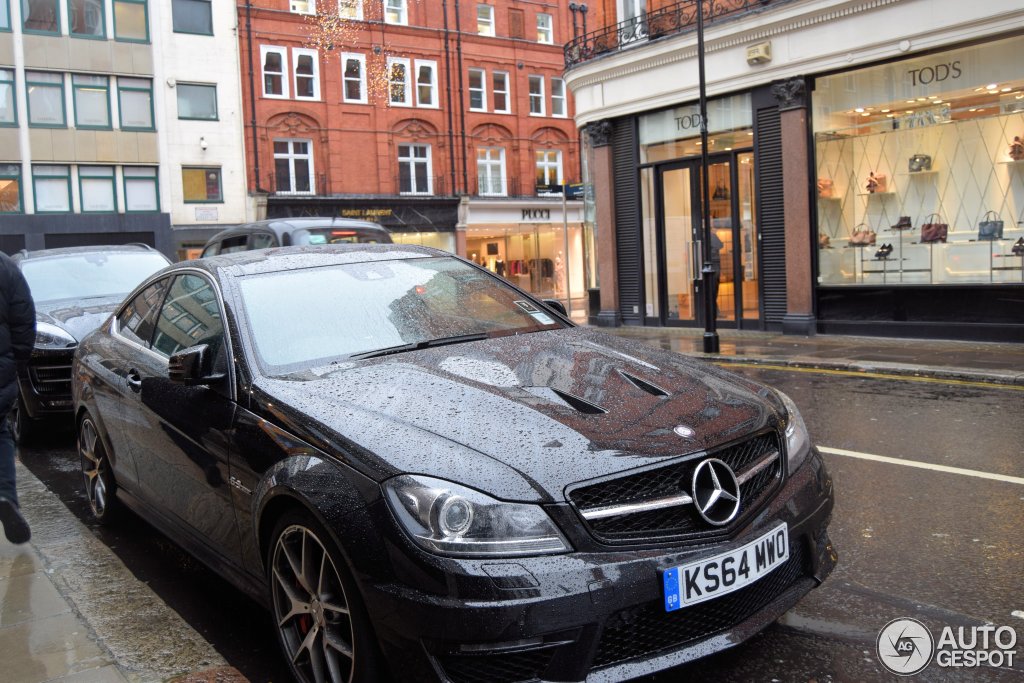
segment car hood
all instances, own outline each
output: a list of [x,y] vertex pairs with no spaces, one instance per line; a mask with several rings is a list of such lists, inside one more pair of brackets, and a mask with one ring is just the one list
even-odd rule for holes
[[[302,416],[307,433],[324,434],[325,430],[341,438],[341,449],[364,461],[370,458],[378,479],[400,472],[428,474],[456,480],[505,498],[559,500],[566,485],[722,445],[777,423],[777,400],[769,389],[693,359],[582,327],[486,340],[398,354],[373,360],[339,364],[284,378],[264,378],[258,382],[259,393]],[[510,469],[521,481],[512,483]]]
[[45,322],[59,326],[68,332],[79,341],[102,324],[124,299],[124,294],[107,297],[98,297],[79,300],[65,299],[46,302],[35,302],[37,322]]

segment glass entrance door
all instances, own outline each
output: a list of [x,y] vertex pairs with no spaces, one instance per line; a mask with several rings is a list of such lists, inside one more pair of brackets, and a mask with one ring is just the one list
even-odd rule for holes
[[664,300],[660,308],[663,312],[663,322],[670,324],[674,322],[696,322],[699,305],[695,280],[700,274],[695,255],[696,228],[698,215],[696,195],[690,179],[695,177],[694,169],[689,166],[666,169],[661,172],[660,193],[662,207],[661,224],[663,263],[662,267]]

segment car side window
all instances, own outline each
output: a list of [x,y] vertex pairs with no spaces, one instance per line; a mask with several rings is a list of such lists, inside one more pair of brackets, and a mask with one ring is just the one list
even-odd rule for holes
[[168,357],[181,350],[199,344],[209,345],[217,364],[223,354],[223,328],[218,300],[212,284],[204,277],[193,274],[184,274],[176,276],[169,290],[156,324],[156,332],[153,342],[153,350]]
[[215,242],[204,249],[204,250],[199,258],[204,258],[212,256],[218,255],[220,251],[220,242]]
[[249,236],[248,246],[249,250],[268,248],[276,246],[276,241],[273,235],[266,233],[256,233]]
[[144,346],[148,346],[152,338],[155,325],[156,313],[164,296],[169,282],[169,278],[163,278],[147,287],[128,303],[117,317],[119,334],[123,337]]
[[226,254],[244,251],[247,250],[248,235],[241,235],[225,238],[220,245],[220,254]]

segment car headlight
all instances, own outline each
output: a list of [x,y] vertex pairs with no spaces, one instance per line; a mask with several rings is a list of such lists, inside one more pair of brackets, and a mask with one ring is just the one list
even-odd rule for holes
[[53,324],[42,322],[37,322],[36,327],[35,348],[47,350],[61,350],[75,347],[78,343],[76,339],[65,330]]
[[783,392],[775,390],[782,401],[786,410],[785,426],[789,471],[793,472],[802,464],[810,450],[810,438],[805,424],[795,403]]
[[400,524],[419,546],[433,553],[457,556],[516,556],[539,555],[567,552],[571,549],[543,509],[535,505],[499,501],[478,491],[443,480],[422,476],[402,475],[385,482],[386,497]]

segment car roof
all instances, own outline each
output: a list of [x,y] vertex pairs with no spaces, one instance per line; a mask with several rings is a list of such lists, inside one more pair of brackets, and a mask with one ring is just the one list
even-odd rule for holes
[[399,244],[338,244],[271,248],[220,255],[179,263],[175,267],[193,267],[209,271],[218,278],[235,277],[297,269],[391,260],[403,260],[434,257],[454,257],[452,253],[432,248]]
[[330,228],[358,228],[383,233],[388,233],[387,229],[373,222],[341,218],[323,217],[304,217],[300,218],[278,218],[259,221],[231,227],[216,234],[209,240],[208,244],[232,235],[249,233],[262,230],[273,232],[280,240],[284,234],[303,229]]
[[119,245],[98,245],[54,248],[29,251],[24,249],[12,256],[17,261],[83,254],[110,253],[126,253],[130,252],[141,253],[154,253],[164,255],[149,245],[138,243],[130,243]]

